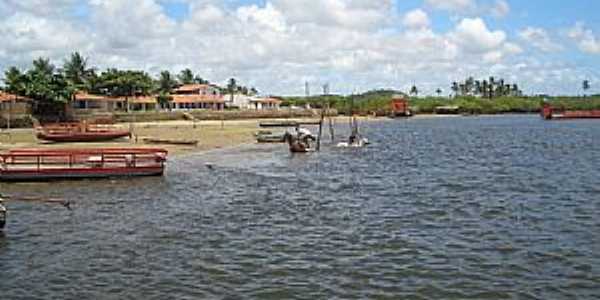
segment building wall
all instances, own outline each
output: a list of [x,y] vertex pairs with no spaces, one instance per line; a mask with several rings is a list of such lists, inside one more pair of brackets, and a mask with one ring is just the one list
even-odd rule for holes
[[10,101],[0,102],[0,112],[4,115],[8,116],[9,114],[13,116],[13,117],[23,115],[27,115],[31,113],[31,106],[29,103],[25,102],[12,102],[12,105]]

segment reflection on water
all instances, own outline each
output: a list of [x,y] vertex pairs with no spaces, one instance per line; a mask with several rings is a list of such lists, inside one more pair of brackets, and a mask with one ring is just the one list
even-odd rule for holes
[[[0,235],[0,284],[3,299],[62,298],[88,299],[199,298],[314,299],[318,298],[501,299],[585,299],[600,298],[600,239],[598,165],[600,158],[600,123],[592,121],[544,122],[535,117],[483,117],[469,118],[393,121],[363,124],[362,128],[374,144],[364,149],[335,149],[326,144],[324,152],[290,156],[282,145],[255,145],[172,159],[164,178],[137,178],[129,180],[64,182],[45,184],[1,184],[2,193],[39,194],[75,200],[73,212],[58,206],[12,202],[5,235]],[[206,161],[215,164],[213,171],[205,167]]]

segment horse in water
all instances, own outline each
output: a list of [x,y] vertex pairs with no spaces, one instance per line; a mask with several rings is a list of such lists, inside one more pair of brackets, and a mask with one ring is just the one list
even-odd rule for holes
[[308,134],[299,134],[296,136],[288,132],[286,132],[284,136],[284,140],[288,143],[290,151],[293,153],[303,153],[313,151],[313,150],[310,146],[310,140],[314,141],[316,139],[312,135]]

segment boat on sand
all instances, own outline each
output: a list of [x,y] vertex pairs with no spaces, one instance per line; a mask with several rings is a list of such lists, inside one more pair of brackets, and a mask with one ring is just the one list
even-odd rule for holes
[[36,137],[41,140],[56,142],[100,142],[114,140],[120,138],[131,136],[131,132],[128,130],[120,129],[111,125],[89,124],[85,122],[79,123],[58,123],[41,126],[36,126]]

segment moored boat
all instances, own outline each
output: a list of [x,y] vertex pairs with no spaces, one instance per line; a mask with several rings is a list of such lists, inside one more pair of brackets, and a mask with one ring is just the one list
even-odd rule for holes
[[105,178],[123,176],[157,176],[163,174],[168,150],[149,148],[105,148],[103,149],[29,149],[13,150],[0,154],[0,181],[39,181],[59,179]]
[[575,110],[571,111],[567,110],[557,109],[551,106],[551,105],[547,103],[542,106],[541,114],[542,118],[547,120],[558,119],[593,119],[600,118],[600,110]]
[[104,125],[81,123],[58,123],[53,125],[38,126],[36,135],[38,139],[55,142],[95,142],[108,141],[129,136],[131,136],[131,131],[121,129],[108,125]]
[[412,116],[412,112],[410,111],[408,99],[405,96],[401,95],[396,95],[392,98],[391,103],[391,113],[390,117],[394,118],[399,117],[410,117]]
[[259,132],[255,134],[258,143],[284,143],[285,141],[285,132],[281,133],[274,133],[270,131],[259,131]]

